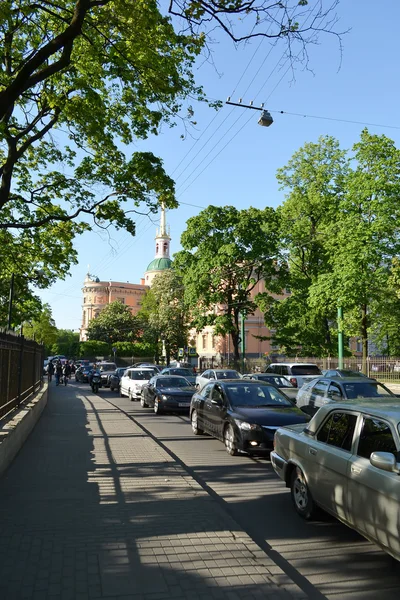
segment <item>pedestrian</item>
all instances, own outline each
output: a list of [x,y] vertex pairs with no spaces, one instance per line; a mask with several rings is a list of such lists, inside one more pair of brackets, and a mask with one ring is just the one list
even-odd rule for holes
[[47,370],[48,380],[49,384],[52,380],[52,377],[54,373],[54,365],[52,360],[50,360],[47,366]]
[[62,364],[60,360],[58,360],[56,364],[55,371],[55,376],[56,386],[58,386],[62,377],[63,371]]
[[64,365],[62,370],[64,385],[67,385],[68,379],[70,378],[71,374],[71,368],[69,363],[67,361]]

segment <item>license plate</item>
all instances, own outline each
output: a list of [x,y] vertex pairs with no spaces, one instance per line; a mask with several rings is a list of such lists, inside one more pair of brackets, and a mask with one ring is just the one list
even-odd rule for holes
[[178,403],[178,406],[181,407],[189,407],[190,405],[190,403]]

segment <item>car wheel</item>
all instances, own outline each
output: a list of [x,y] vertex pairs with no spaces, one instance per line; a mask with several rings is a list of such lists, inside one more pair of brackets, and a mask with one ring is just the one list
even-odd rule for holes
[[162,411],[160,407],[160,404],[157,398],[156,398],[154,402],[154,412],[157,416],[158,415],[162,414]]
[[134,399],[132,395],[132,392],[129,388],[128,395],[128,399],[131,401],[135,400]]
[[143,392],[141,394],[140,403],[142,408],[147,408],[148,406],[148,405],[145,400]]
[[291,494],[293,503],[296,510],[300,516],[307,520],[311,519],[315,511],[315,505],[304,475],[302,471],[298,466],[293,471],[291,478]]
[[194,435],[200,435],[204,433],[203,430],[198,427],[198,414],[196,410],[193,410],[191,417],[191,419],[192,431]]
[[225,428],[224,433],[224,442],[226,450],[227,451],[229,455],[234,456],[238,454],[237,445],[236,446],[234,431],[231,425],[229,425]]

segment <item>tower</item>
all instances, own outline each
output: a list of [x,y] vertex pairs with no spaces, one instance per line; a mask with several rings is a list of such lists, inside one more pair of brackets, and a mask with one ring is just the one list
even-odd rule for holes
[[172,262],[170,258],[170,246],[171,238],[167,230],[166,219],[166,212],[164,203],[161,204],[160,227],[156,232],[155,243],[155,258],[148,266],[145,275],[145,284],[150,285],[155,276],[162,271],[171,268]]

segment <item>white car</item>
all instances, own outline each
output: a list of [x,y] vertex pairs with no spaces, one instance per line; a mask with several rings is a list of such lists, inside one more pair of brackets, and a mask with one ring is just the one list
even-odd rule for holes
[[231,369],[208,369],[201,374],[196,376],[196,386],[198,390],[201,390],[205,385],[211,381],[219,380],[234,379],[238,379],[242,377],[239,372],[235,370]]
[[144,368],[128,368],[125,372],[120,381],[120,397],[127,396],[131,401],[140,399],[142,388],[153,376],[154,372],[152,368],[142,367]]

